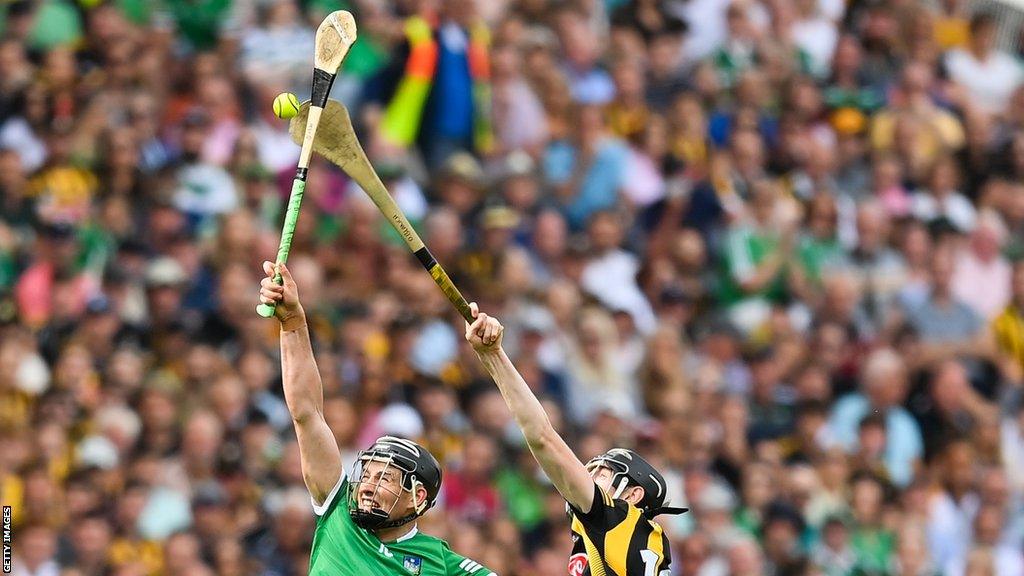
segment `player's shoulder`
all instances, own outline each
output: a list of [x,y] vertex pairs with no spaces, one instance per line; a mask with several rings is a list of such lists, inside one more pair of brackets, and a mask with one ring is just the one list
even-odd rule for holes
[[498,576],[497,574],[476,560],[462,555],[454,551],[446,541],[437,537],[419,533],[410,544],[414,544],[422,549],[434,551],[441,557],[446,568],[448,576]]
[[446,541],[435,536],[430,535],[418,530],[418,528],[414,528],[415,532],[413,535],[407,537],[405,541],[405,546],[421,549],[426,552],[430,552],[441,555],[450,549]]
[[414,528],[415,533],[400,540],[402,543],[403,548],[414,550],[423,555],[437,558],[443,560],[453,553],[450,547],[446,541],[435,536],[427,534]]
[[312,494],[310,498],[313,510],[317,518],[317,523],[321,524],[330,519],[349,525],[353,528],[358,528],[351,520],[348,513],[350,504],[348,494],[350,481],[345,470],[343,469],[335,485],[325,497],[321,504]]

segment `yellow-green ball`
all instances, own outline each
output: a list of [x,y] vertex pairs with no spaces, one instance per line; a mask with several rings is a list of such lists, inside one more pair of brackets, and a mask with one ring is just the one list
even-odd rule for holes
[[299,111],[300,104],[295,94],[288,92],[279,94],[274,100],[273,105],[274,114],[281,119],[290,119],[297,115]]

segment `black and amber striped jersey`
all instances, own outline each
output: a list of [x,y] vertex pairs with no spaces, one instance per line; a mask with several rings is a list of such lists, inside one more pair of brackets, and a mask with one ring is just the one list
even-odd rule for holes
[[574,544],[567,573],[571,576],[665,576],[669,574],[670,555],[668,541],[660,525],[646,518],[640,509],[623,500],[613,499],[595,484],[594,489],[594,500],[589,512],[583,513],[570,506],[572,536]]

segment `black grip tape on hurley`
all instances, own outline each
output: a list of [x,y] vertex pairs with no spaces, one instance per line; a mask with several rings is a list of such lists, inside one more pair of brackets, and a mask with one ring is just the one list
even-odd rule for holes
[[314,67],[311,95],[311,105],[321,108],[325,108],[336,75]]
[[414,254],[423,267],[428,271],[432,269],[437,263],[435,259],[426,247],[420,249],[415,251]]
[[307,180],[308,172],[308,168],[302,167],[297,167],[296,172],[295,179],[305,182]]

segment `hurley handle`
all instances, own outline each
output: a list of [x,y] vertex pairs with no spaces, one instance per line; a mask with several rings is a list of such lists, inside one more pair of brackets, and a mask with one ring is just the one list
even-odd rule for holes
[[417,259],[428,272],[435,282],[451,303],[468,323],[475,321],[469,304],[441,265],[436,260],[426,247],[422,247],[414,252]]
[[[287,262],[295,230],[306,183],[306,168],[299,168],[293,183],[285,218],[279,250],[276,260],[276,264],[282,264]],[[267,304],[261,303],[255,308],[260,317],[269,318],[273,316],[275,311],[275,303]],[[278,270],[272,280],[280,286],[283,282],[281,274]]]
[[[352,13],[343,10],[333,12],[324,19],[316,31],[311,93],[311,104],[306,121],[306,133],[302,143],[295,177],[290,195],[276,262],[281,264],[286,262],[295,230],[305,186],[316,133],[323,110],[326,104],[338,70],[356,39],[356,27]],[[259,303],[256,308],[257,313],[265,319],[274,315],[275,305]],[[278,271],[273,280],[279,285],[283,282]]]

